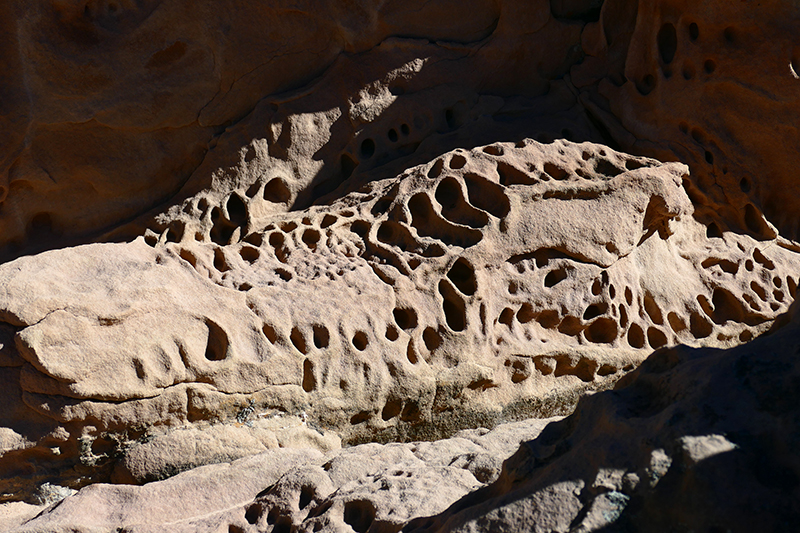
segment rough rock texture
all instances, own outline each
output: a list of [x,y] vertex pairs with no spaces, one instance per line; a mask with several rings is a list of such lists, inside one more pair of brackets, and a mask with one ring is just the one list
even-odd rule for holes
[[[778,358],[794,353],[779,343],[800,276],[796,127],[800,58],[792,43],[800,18],[793,2],[691,4],[677,0],[490,0],[271,2],[123,0],[8,1],[0,10],[0,233],[0,501],[13,501],[2,514],[22,522],[32,510],[16,500],[42,504],[70,497],[46,516],[50,527],[94,490],[147,501],[157,495],[122,485],[155,482],[204,465],[288,454],[293,447],[346,458],[341,446],[447,438],[466,428],[570,414],[582,396],[598,393],[536,442],[561,442],[558,454],[529,460],[525,446],[496,483],[469,497],[477,470],[442,470],[418,464],[406,497],[402,482],[387,489],[402,508],[366,497],[384,481],[332,477],[313,464],[257,498],[244,522],[230,522],[230,531],[299,528],[395,530],[415,518],[444,513],[417,528],[592,530],[622,514],[624,527],[676,523],[681,492],[649,491],[637,471],[679,465],[679,477],[712,451],[738,446],[749,457],[725,475],[752,467],[749,444],[722,430],[739,415],[701,421],[689,407],[699,394],[681,373],[699,372],[731,402],[745,383],[728,380],[724,366],[750,346],[774,346]],[[604,394],[654,352],[649,364],[681,360],[661,402],[682,415],[666,424],[626,413],[655,371],[645,365],[631,387]],[[199,513],[226,513],[256,489],[248,481],[224,503],[200,504],[180,517],[188,529]],[[699,507],[688,506],[687,523],[726,528],[725,505],[702,521]],[[578,428],[599,452],[587,462],[572,439]],[[286,499],[310,483],[320,492],[300,508]],[[600,459],[624,465],[596,482]],[[795,508],[781,505],[761,507],[791,522]],[[791,480],[775,486],[779,503],[795,489]],[[745,433],[773,423],[750,414]],[[71,493],[98,481],[121,484],[115,487]],[[442,486],[442,500],[427,501],[421,493]],[[137,523],[135,505],[119,527]],[[269,484],[280,474],[266,458]]]
[[800,317],[795,306],[791,323],[746,345],[727,350],[679,347],[657,351],[639,369],[619,382],[615,391],[602,392],[582,400],[572,416],[548,426],[537,439],[524,444],[505,464],[499,481],[462,499],[441,515],[412,523],[403,531],[513,531],[529,528],[533,531],[795,531],[800,523],[800,448],[798,388],[800,368],[796,350],[800,339]]
[[[443,63],[426,86],[451,84],[458,79],[463,88],[510,89],[512,94],[543,94],[548,80],[562,75],[577,55],[581,26],[552,19],[547,0],[506,2],[505,7],[492,0],[424,2],[273,1],[242,4],[236,1],[87,0],[41,1],[37,3],[10,1],[3,8],[2,56],[11,59],[2,83],[4,153],[0,173],[7,178],[3,185],[2,242],[6,255],[84,238],[168,202],[189,180],[226,127],[250,114],[265,97],[304,87],[343,60],[391,44],[395,36],[413,44],[431,41],[423,53],[403,54],[421,63]],[[314,102],[315,113],[335,107],[378,78],[358,75],[333,94],[334,102],[320,95]],[[396,55],[380,53],[375,66],[383,74],[404,64]],[[333,145],[347,141],[347,131],[335,136]],[[531,61],[538,67],[522,71],[519,67]],[[540,52],[550,46],[559,51],[553,55]],[[495,81],[495,69],[509,73]]]
[[[328,204],[296,212],[257,216],[264,202],[262,187],[232,193],[217,207],[205,196],[184,203],[181,234],[170,240],[168,229],[152,249],[141,238],[130,244],[97,244],[19,259],[0,267],[3,284],[0,305],[7,333],[16,340],[5,349],[14,387],[45,428],[33,434],[18,417],[9,426],[4,491],[11,494],[33,481],[72,485],[97,480],[138,481],[158,479],[197,465],[230,459],[304,439],[323,450],[338,446],[339,436],[347,443],[445,437],[464,427],[491,426],[502,420],[569,413],[581,392],[607,388],[656,348],[673,344],[731,346],[762,333],[796,296],[795,252],[731,232],[717,237],[692,217],[693,207],[684,189],[686,167],[626,156],[596,144],[559,141],[546,145],[527,140],[452,152],[394,178],[366,182],[360,189]],[[250,432],[232,428],[190,429],[211,422],[240,423],[258,421]],[[287,420],[303,416],[301,433],[287,436]],[[32,477],[19,472],[20,460],[33,461],[39,465]]]
[[294,526],[335,531],[365,531],[373,521],[386,531],[397,531],[411,519],[441,512],[468,493],[497,479],[504,460],[517,449],[521,441],[536,437],[550,420],[533,420],[501,425],[494,430],[466,430],[454,438],[430,443],[391,444],[387,445],[367,444],[323,455],[314,449],[274,450],[226,464],[210,465],[142,486],[96,484],[57,504],[42,510],[41,515],[15,528],[7,522],[6,530],[32,532],[55,532],[113,531],[120,527],[131,533],[165,531],[244,531],[269,529],[286,530]]
[[[799,58],[791,39],[797,33],[797,7],[790,2],[763,1],[755,11],[745,3],[640,2],[632,0],[536,0],[404,2],[257,2],[244,8],[234,1],[42,1],[9,1],[2,7],[3,35],[0,51],[7,62],[1,85],[3,205],[0,218],[4,256],[80,240],[155,208],[163,207],[211,181],[217,143],[228,145],[227,158],[248,147],[252,140],[271,138],[270,157],[302,170],[301,182],[313,179],[314,172],[296,156],[304,151],[323,176],[335,174],[334,160],[361,162],[355,151],[375,113],[345,115],[347,101],[362,91],[367,101],[383,100],[380,80],[391,79],[394,94],[415,95],[433,122],[398,108],[398,116],[419,143],[431,128],[457,124],[479,95],[505,98],[503,118],[520,114],[534,98],[552,91],[551,81],[566,77],[595,135],[630,152],[689,163],[696,178],[696,194],[707,218],[756,235],[775,235],[759,216],[762,209],[787,238],[795,238],[797,185],[791,177],[798,163],[790,140],[796,137]],[[262,136],[236,137],[229,126],[261,113]],[[551,129],[558,136],[587,138],[583,128],[565,122]],[[386,129],[372,139],[385,145]],[[733,116],[719,111],[731,106],[739,111]],[[326,147],[314,159],[312,148]],[[255,153],[267,147],[253,142]]]
[[[800,109],[796,104],[800,89],[800,57],[794,36],[798,28],[798,6],[791,2],[775,1],[761,2],[756,9],[747,3],[714,2],[613,0],[604,2],[598,21],[585,25],[580,42],[586,56],[581,64],[571,67],[570,76],[588,110],[593,108],[619,146],[632,153],[642,153],[664,160],[678,160],[690,165],[697,189],[695,203],[703,217],[756,236],[774,236],[776,227],[785,238],[798,240],[798,182],[793,176],[799,160],[794,146]],[[762,210],[774,228],[764,224],[759,214]]]
[[362,445],[323,455],[309,450],[277,450],[223,465],[208,466],[141,487],[98,484],[85,488],[11,531],[19,532],[110,531],[123,525],[125,531],[225,531],[374,532],[515,531],[570,532],[607,531],[795,531],[800,519],[800,418],[797,383],[800,376],[796,347],[800,341],[800,322],[796,308],[793,321],[744,346],[725,350],[681,347],[660,349],[612,390],[582,399],[573,415],[559,421],[541,420],[501,425],[493,431],[467,430],[450,439],[428,443]]

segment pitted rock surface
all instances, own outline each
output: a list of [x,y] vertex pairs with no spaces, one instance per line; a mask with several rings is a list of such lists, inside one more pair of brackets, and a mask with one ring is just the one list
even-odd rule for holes
[[[50,475],[107,479],[144,481],[158,479],[200,464],[232,459],[272,447],[303,442],[327,451],[346,443],[446,437],[463,428],[525,417],[568,414],[580,394],[609,387],[656,348],[678,344],[730,347],[762,334],[795,298],[797,256],[789,249],[698,224],[684,186],[688,181],[686,166],[624,155],[599,144],[525,141],[450,152],[393,178],[371,181],[328,205],[293,212],[259,215],[264,188],[234,191],[217,206],[202,194],[187,200],[181,209],[182,234],[170,239],[171,226],[160,236],[127,244],[96,244],[19,259],[0,267],[5,283],[0,305],[16,350],[8,348],[25,405],[60,428],[60,454],[49,454]],[[254,437],[226,429],[201,448],[190,425],[248,423],[267,433]],[[37,454],[52,435],[37,441],[23,434],[8,448]],[[289,427],[301,427],[301,433],[287,438]],[[262,425],[276,416],[282,423]]]
[[[535,438],[551,419],[504,424],[491,431],[484,429],[463,431],[453,438],[431,443],[424,442],[403,444],[366,444],[322,454],[316,450],[303,448],[271,450],[226,464],[210,465],[142,486],[96,484],[86,488],[32,519],[22,518],[15,524],[0,517],[0,525],[17,533],[112,531],[119,528],[138,533],[165,531],[263,531],[278,528],[297,528],[304,531],[365,531],[374,524],[389,531],[397,531],[412,519],[438,513],[471,491],[494,481],[500,473],[503,461],[515,451],[523,440]],[[24,512],[43,508],[31,506],[18,511],[24,518]]]
[[[795,460],[774,442],[794,442],[791,407],[771,387],[791,399],[792,347],[782,341],[800,277],[796,125],[800,119],[799,8],[792,2],[745,3],[618,0],[320,1],[148,0],[10,0],[0,5],[0,385],[0,495],[2,524],[22,524],[43,506],[67,499],[31,523],[32,530],[162,530],[165,523],[140,516],[180,507],[174,528],[243,531],[519,530],[590,531],[601,527],[694,524],[701,530],[779,529],[797,518]],[[468,450],[448,463],[413,454],[409,441],[446,439],[462,430],[568,414],[579,410],[519,454],[489,488],[509,450],[483,453],[456,439],[427,445]],[[734,381],[689,357],[698,349],[723,370],[750,346],[777,350],[776,361],[738,365]],[[686,368],[701,373],[732,412],[712,413]],[[382,457],[369,478],[344,474],[372,454]],[[736,513],[750,502],[776,516],[760,524]],[[675,378],[662,396],[648,389],[653,372]],[[166,496],[197,481],[197,505]],[[204,476],[220,474],[247,480],[238,488],[209,484]],[[648,359],[628,392],[606,393]],[[715,470],[694,469],[738,450],[745,454]],[[756,385],[760,388],[757,413],[737,393]],[[672,406],[669,420],[640,415],[655,404]],[[720,509],[711,513],[681,496],[694,491]],[[99,521],[80,523],[80,510],[95,506]],[[674,372],[654,371],[665,359],[682,361]],[[737,487],[736,471],[746,480],[739,496],[714,487]],[[576,427],[593,449],[580,451]],[[285,457],[297,470],[284,470],[276,457]],[[215,501],[210,490],[230,491]],[[768,456],[763,472],[752,466]]]
[[725,350],[678,347],[657,351],[615,388],[581,399],[575,413],[565,419],[528,421],[500,425],[492,431],[470,429],[444,441],[401,444],[366,444],[324,454],[311,450],[274,450],[228,464],[211,465],[140,487],[98,484],[85,488],[32,518],[32,511],[42,507],[15,509],[19,518],[6,520],[16,533],[112,531],[119,526],[134,532],[177,531],[300,532],[401,531],[420,533],[454,531],[529,531],[576,533],[604,530],[673,532],[677,529],[742,531],[792,531],[800,518],[797,495],[800,476],[797,432],[787,432],[798,424],[797,381],[800,367],[793,352],[798,340],[797,304],[793,318],[749,344]]

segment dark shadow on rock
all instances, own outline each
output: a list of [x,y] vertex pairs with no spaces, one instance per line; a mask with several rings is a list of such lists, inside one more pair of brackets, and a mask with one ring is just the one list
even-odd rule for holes
[[[402,531],[415,533],[458,530],[511,531],[523,527],[531,531],[599,531],[610,532],[659,531],[796,531],[800,521],[800,360],[797,347],[800,343],[800,306],[793,304],[790,323],[747,344],[726,350],[677,347],[656,351],[636,370],[619,382],[616,389],[583,398],[573,414],[562,421],[550,424],[537,439],[524,443],[505,464],[497,482],[464,497],[438,516],[413,520]],[[562,487],[561,499],[546,498],[558,487]]]

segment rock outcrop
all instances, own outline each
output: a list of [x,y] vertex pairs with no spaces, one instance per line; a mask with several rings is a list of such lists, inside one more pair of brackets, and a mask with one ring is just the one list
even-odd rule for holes
[[[34,481],[72,485],[90,480],[143,481],[158,479],[200,464],[236,458],[301,437],[324,449],[357,442],[441,438],[465,427],[492,426],[503,420],[568,414],[581,393],[607,388],[657,348],[674,344],[732,346],[763,333],[796,296],[795,253],[732,233],[716,236],[692,218],[692,205],[683,187],[687,167],[627,156],[598,145],[525,141],[452,152],[394,178],[372,181],[328,205],[275,215],[259,214],[267,184],[232,193],[217,206],[205,195],[185,202],[176,221],[157,240],[139,239],[129,244],[95,244],[18,259],[0,267],[5,287],[0,303],[7,333],[16,340],[4,349],[26,408],[47,419],[51,429],[41,437],[11,425],[5,492]],[[252,432],[210,428],[201,435],[191,427],[256,421]],[[40,465],[32,479],[10,475],[23,457]],[[301,417],[306,435],[286,437],[287,427],[299,428]],[[202,449],[197,439],[218,442]],[[281,423],[264,424],[277,415]]]
[[[461,126],[477,98],[493,100],[480,115],[499,113],[503,121],[528,113],[527,127],[548,136],[600,141],[631,153],[687,163],[694,174],[696,205],[707,219],[756,236],[796,237],[796,183],[790,178],[798,164],[789,140],[796,136],[799,59],[791,43],[796,31],[796,9],[791,3],[770,1],[753,11],[747,4],[694,4],[678,1],[641,2],[630,0],[420,2],[260,2],[243,8],[235,2],[87,1],[9,2],[3,8],[2,55],[7,61],[2,80],[2,185],[1,241],[4,257],[91,239],[144,213],[156,214],[209,184],[221,160],[245,151],[260,157],[265,144],[251,141],[269,138],[270,156],[296,171],[289,185],[289,202],[319,171],[329,189],[361,159],[358,150],[376,116],[395,113],[381,95],[383,89],[418,100],[416,116],[398,107],[396,129],[406,123],[412,147],[438,128]],[[531,113],[532,100],[549,94],[565,78],[583,118],[579,123],[541,121],[542,107]],[[387,137],[389,127],[372,138],[377,147],[415,151]],[[257,120],[263,135],[238,135],[247,116]],[[361,112],[351,113],[347,101],[359,102]],[[497,137],[471,142],[470,147],[502,139]],[[775,227],[762,222],[762,210]],[[719,112],[735,106],[736,114]]]
[[101,484],[87,487],[14,530],[19,533],[109,531],[122,526],[127,531],[300,531],[375,532],[513,531],[572,532],[601,531],[793,531],[800,522],[800,475],[797,386],[800,369],[796,355],[800,325],[796,312],[793,321],[746,345],[730,349],[662,348],[617,384],[616,390],[600,392],[581,400],[575,412],[566,419],[530,421],[502,425],[490,432],[469,429],[450,439],[430,443],[361,445],[323,455],[316,451],[276,450],[228,464],[207,466],[140,487]]
[[[125,0],[11,1],[0,7],[0,54],[8,62],[0,77],[0,293],[0,499],[7,524],[23,524],[38,506],[67,498],[21,530],[156,530],[169,522],[136,518],[158,506],[183,506],[169,527],[235,531],[596,530],[601,527],[738,529],[760,523],[726,510],[738,501],[760,506],[777,531],[796,520],[796,459],[778,444],[796,414],[788,403],[773,413],[760,395],[790,387],[795,324],[788,318],[800,281],[797,151],[792,145],[800,112],[800,57],[791,45],[799,18],[791,3],[691,5],[677,0],[501,0],[382,2],[269,2]],[[719,486],[739,473],[753,492],[746,497]],[[167,503],[193,483],[198,502]],[[521,441],[533,439],[547,418],[563,416],[504,463]],[[765,474],[756,467],[760,454],[776,458]],[[86,508],[110,509],[93,519],[79,517]],[[690,502],[693,493],[715,503],[706,507]]]

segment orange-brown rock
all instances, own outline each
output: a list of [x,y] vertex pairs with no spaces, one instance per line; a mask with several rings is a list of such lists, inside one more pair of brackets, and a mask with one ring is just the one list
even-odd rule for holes
[[[2,85],[4,133],[0,175],[4,176],[0,224],[4,257],[88,238],[154,208],[164,208],[192,176],[227,127],[252,113],[258,103],[287,91],[315,87],[314,80],[348,57],[356,57],[360,68],[372,60],[358,57],[385,46],[396,36],[409,43],[431,42],[425,54],[411,54],[415,60],[440,65],[426,86],[453,84],[472,90],[518,94],[543,94],[548,80],[565,73],[573,56],[566,52],[579,42],[580,26],[562,24],[552,19],[546,2],[506,2],[505,7],[491,0],[473,0],[468,6],[455,2],[364,2],[355,7],[348,2],[260,2],[244,6],[237,2],[165,2],[158,0],[65,0],[56,2],[12,2],[5,6],[2,56],[11,60]],[[314,111],[345,102],[361,87],[377,79],[369,76],[350,78],[332,95],[319,90]],[[364,70],[381,76],[402,65],[397,54],[378,53],[378,64]],[[331,131],[334,144],[344,143],[352,133]],[[544,53],[549,44],[564,53]],[[537,64],[535,70],[518,68],[530,62]],[[498,80],[496,70],[509,72]]]
[[[612,0],[604,2],[598,21],[585,25],[581,39],[585,60],[571,68],[570,78],[580,93],[581,102],[601,120],[611,136],[624,150],[667,160],[680,160],[692,168],[695,202],[701,215],[755,236],[771,237],[777,230],[787,239],[798,240],[800,219],[795,198],[800,197],[795,171],[800,162],[792,141],[798,137],[800,78],[798,49],[794,37],[798,28],[797,5],[778,1],[761,2],[756,9],[748,3],[668,1],[650,2]],[[771,224],[764,224],[762,211]]]

